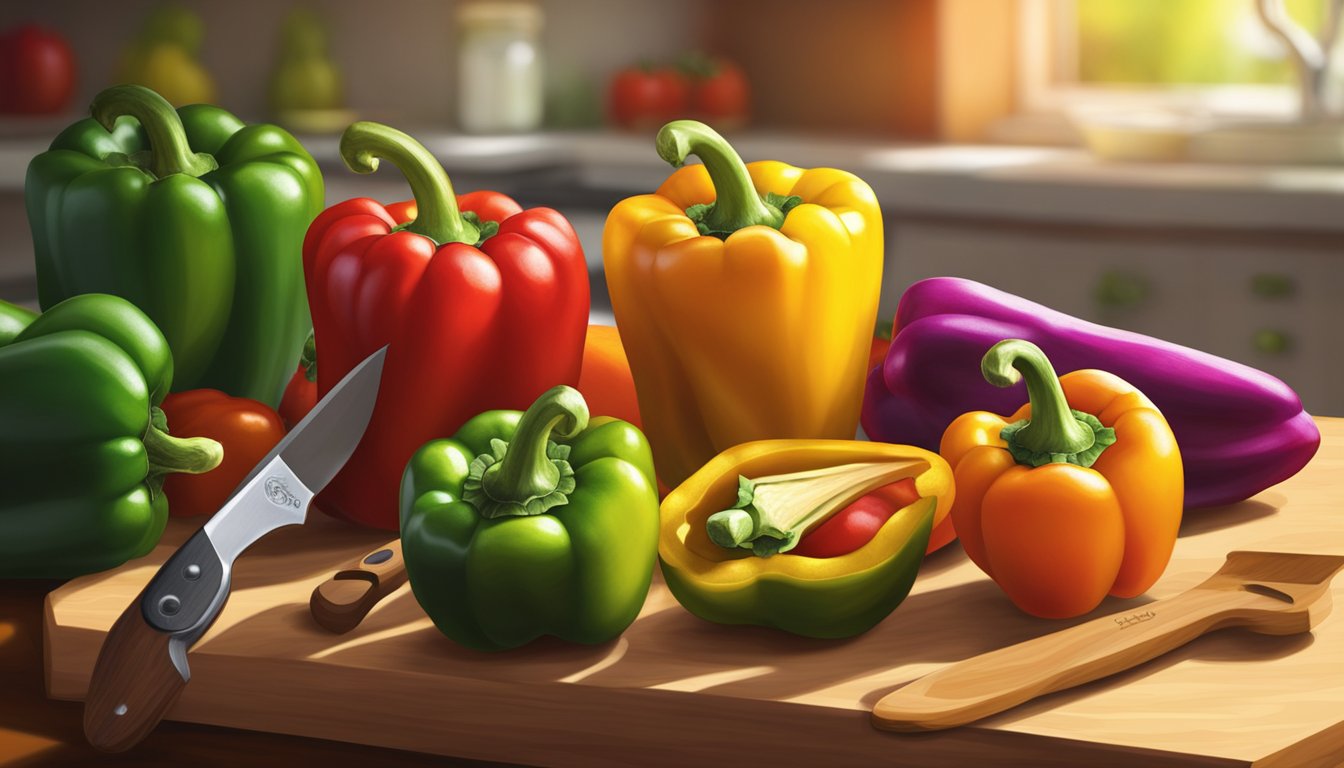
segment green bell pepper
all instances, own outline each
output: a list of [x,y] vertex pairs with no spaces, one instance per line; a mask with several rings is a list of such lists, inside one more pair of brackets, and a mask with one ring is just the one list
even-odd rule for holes
[[[86,294],[64,301],[32,321],[7,343],[0,339],[0,488],[0,577],[65,578],[107,569],[149,552],[158,541],[167,519],[167,501],[161,491],[163,477],[170,472],[205,472],[216,466],[222,457],[222,447],[212,439],[170,437],[159,403],[170,389],[174,363],[162,334],[143,313],[127,301],[110,295]],[[12,315],[7,305],[0,316]]]
[[247,125],[226,111],[202,104],[175,110],[157,94],[140,86],[117,86],[99,93],[91,106],[93,117],[72,124],[29,164],[25,186],[26,204],[35,247],[40,305],[45,309],[75,294],[98,292],[116,294],[133,302],[159,326],[175,356],[177,389],[211,388],[277,405],[310,327],[300,250],[308,226],[323,207],[323,182],[315,161],[290,134],[273,125]]
[[34,312],[23,307],[6,302],[0,300],[0,345],[7,344],[34,320],[38,315]]
[[485,412],[467,421],[452,438],[432,441],[421,447],[407,465],[401,488],[401,532],[404,560],[415,597],[445,636],[477,650],[499,650],[521,646],[545,634],[580,643],[601,643],[617,637],[636,619],[649,589],[657,549],[659,503],[650,447],[642,432],[627,422],[606,418],[588,419],[588,407],[577,390],[562,385],[545,392],[525,413],[503,410]]

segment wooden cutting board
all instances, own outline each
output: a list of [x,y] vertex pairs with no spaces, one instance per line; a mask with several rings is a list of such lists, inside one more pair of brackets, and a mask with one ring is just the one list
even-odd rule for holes
[[[308,595],[335,567],[383,542],[383,534],[355,530],[317,514],[307,525],[271,534],[237,562],[232,598],[217,623],[189,654],[193,680],[167,718],[490,760],[554,766],[819,765],[899,764],[1302,766],[1344,763],[1344,577],[1332,586],[1339,608],[1312,635],[1268,638],[1237,629],[1218,632],[1128,673],[1038,700],[971,727],[917,737],[878,732],[867,721],[872,704],[899,685],[947,663],[1078,623],[1040,620],[1020,614],[956,547],[929,557],[909,599],[881,625],[859,638],[835,643],[803,639],[760,628],[726,627],[705,622],[682,610],[658,578],[639,620],[617,641],[593,648],[545,640],[518,651],[489,655],[461,649],[436,632],[405,586],[388,598],[354,632],[336,637],[316,627],[308,612]],[[1240,505],[1188,513],[1170,568],[1148,595],[1131,601],[1108,600],[1092,616],[1133,609],[1190,588],[1218,568],[1233,548],[1344,554],[1344,419],[1319,419],[1325,441],[1315,461],[1297,477]],[[45,615],[47,691],[53,699],[82,699],[103,636],[113,621],[194,526],[174,520],[154,553],[114,571],[74,580],[49,595]]]

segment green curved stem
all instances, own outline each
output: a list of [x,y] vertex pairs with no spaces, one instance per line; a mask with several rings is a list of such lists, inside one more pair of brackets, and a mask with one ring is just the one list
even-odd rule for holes
[[91,115],[109,132],[113,130],[119,116],[130,116],[135,118],[146,132],[149,144],[147,168],[157,179],[176,174],[200,176],[218,168],[218,162],[209,154],[192,152],[181,119],[172,105],[156,92],[139,85],[119,85],[104,90],[95,97],[91,106]]
[[210,471],[219,465],[223,457],[223,447],[215,440],[203,437],[181,438],[170,435],[166,429],[166,423],[161,410],[155,407],[149,428],[142,439],[148,459],[147,479],[157,488],[164,476],[173,473],[199,474]]
[[300,364],[304,370],[306,380],[312,382],[316,382],[317,378],[317,364],[315,344],[315,333],[311,330],[302,348],[300,360]]
[[[700,157],[715,189],[716,199],[697,222],[712,233],[729,234],[747,226],[763,225],[778,229],[783,223],[786,214],[778,207],[767,203],[757,192],[744,162],[727,141],[709,126],[694,120],[678,120],[663,125],[654,141],[659,157],[675,167],[681,167],[690,154]],[[689,209],[687,215],[696,218]]]
[[1044,352],[1036,345],[1024,340],[1008,339],[995,344],[982,359],[982,374],[987,381],[999,387],[1010,387],[1025,378],[1032,416],[1012,432],[1012,443],[1033,454],[1065,457],[1087,452],[1095,447],[1099,439],[1098,431],[1080,413],[1070,409],[1058,377]]
[[410,186],[416,202],[417,218],[402,229],[428,237],[438,245],[456,242],[476,245],[481,239],[480,229],[461,214],[449,177],[440,163],[425,147],[409,135],[385,125],[367,121],[358,121],[349,126],[343,134],[340,143],[340,153],[349,168],[358,173],[373,173],[378,167],[379,159],[388,160],[402,172]]
[[[572,482],[566,490],[561,483],[567,464],[564,460],[568,452],[558,458],[550,442],[553,434],[563,439],[575,437],[588,426],[589,412],[585,400],[577,390],[562,384],[543,393],[523,415],[503,457],[486,468],[480,479],[481,490],[490,501],[518,511],[500,511],[499,514],[535,514],[526,509],[533,500],[550,498],[547,507],[566,502],[562,495],[573,489]],[[559,492],[563,498],[553,498]]]

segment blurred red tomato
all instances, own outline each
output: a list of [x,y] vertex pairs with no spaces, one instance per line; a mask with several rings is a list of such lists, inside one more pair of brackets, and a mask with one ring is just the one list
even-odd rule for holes
[[610,84],[608,106],[612,122],[627,128],[656,128],[669,121],[685,116],[690,86],[685,77],[674,69],[664,68],[629,68],[618,72]]
[[0,112],[24,114],[56,113],[64,109],[69,102],[74,90],[76,73],[74,54],[64,38],[52,30],[30,24],[16,27],[0,36]]
[[698,73],[693,82],[691,100],[691,109],[700,119],[717,125],[730,127],[745,123],[749,115],[750,89],[745,75],[738,66],[724,59],[715,58],[710,60]]

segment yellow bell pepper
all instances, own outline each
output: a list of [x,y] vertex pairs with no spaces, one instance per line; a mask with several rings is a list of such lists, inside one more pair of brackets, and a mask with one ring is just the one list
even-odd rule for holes
[[[802,169],[771,160],[745,164],[721,135],[695,121],[675,121],[664,126],[655,140],[659,156],[678,168],[653,194],[624,199],[609,214],[603,236],[604,266],[613,309],[635,381],[640,408],[660,478],[674,487],[722,450],[747,441],[771,438],[852,438],[856,430],[879,294],[883,258],[882,217],[872,188],[851,173],[828,168]],[[700,157],[704,165],[680,167],[691,153]]]
[[[765,625],[809,637],[838,638],[863,633],[891,613],[907,595],[915,579],[934,525],[949,514],[955,497],[952,470],[939,455],[911,446],[847,440],[765,440],[735,446],[715,457],[664,499],[660,509],[659,559],[668,588],[683,606],[701,618],[720,623]],[[804,556],[792,551],[799,541],[825,524],[831,516],[882,485],[912,479],[914,501],[893,513],[864,544],[848,553],[831,557]],[[741,531],[728,516],[752,518]]]

